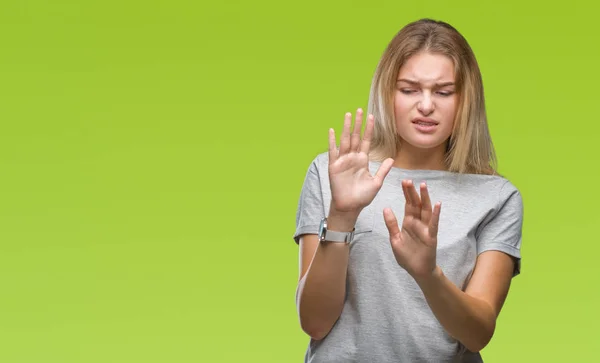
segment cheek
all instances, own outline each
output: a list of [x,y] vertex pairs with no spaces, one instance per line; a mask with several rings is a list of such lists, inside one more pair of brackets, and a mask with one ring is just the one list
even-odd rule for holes
[[447,100],[447,102],[443,102],[440,104],[440,108],[443,114],[444,118],[446,118],[448,122],[454,120],[456,113],[457,109],[457,105],[456,100]]
[[394,104],[395,118],[398,119],[406,116],[411,107],[409,102],[406,98],[401,96],[402,95],[397,95],[394,100]]
[[448,102],[448,104],[444,105],[443,114],[443,118],[444,116],[446,126],[445,128],[447,133],[451,134],[454,126],[456,116],[457,106],[456,102]]

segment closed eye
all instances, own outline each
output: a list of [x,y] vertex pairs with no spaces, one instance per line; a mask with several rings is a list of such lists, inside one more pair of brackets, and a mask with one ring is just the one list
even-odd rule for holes
[[401,89],[400,91],[404,94],[411,94],[416,92],[415,90],[409,89]]

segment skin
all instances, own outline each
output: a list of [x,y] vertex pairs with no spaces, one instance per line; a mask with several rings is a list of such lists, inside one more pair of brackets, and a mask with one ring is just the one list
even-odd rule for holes
[[[427,169],[444,169],[443,159],[447,143],[452,131],[458,98],[455,91],[454,66],[453,61],[445,56],[423,52],[415,55],[407,60],[400,70],[397,78],[394,102],[394,111],[397,130],[402,146],[395,159],[395,166],[408,169],[422,168]],[[433,133],[424,133],[419,131],[411,121],[419,117],[431,119],[438,123]]]
[[[351,115],[346,113],[339,149],[336,145],[334,130],[329,131],[329,174],[332,198],[328,222],[330,230],[351,231],[361,210],[371,202],[381,187],[386,176],[393,166],[409,169],[425,169],[444,170],[444,152],[452,130],[458,99],[454,91],[454,65],[450,59],[437,54],[421,53],[410,58],[400,70],[394,101],[395,119],[402,146],[395,159],[386,159],[374,176],[368,170],[368,155],[373,129],[373,115],[368,115],[365,133],[361,140],[363,112],[358,109],[354,126],[351,131]],[[437,238],[439,217],[442,212],[441,203],[432,203],[425,183],[419,185],[420,194],[411,180],[403,180],[402,185],[405,197],[405,214],[400,225],[391,209],[385,209],[383,215],[389,234],[390,243],[396,260],[415,280],[421,289],[431,310],[448,333],[472,351],[479,351],[487,345],[494,333],[496,321],[508,292],[514,267],[514,259],[499,251],[487,251],[478,256],[473,274],[465,290],[461,290],[445,277],[442,270],[436,263]],[[333,243],[320,244],[316,235],[305,235],[300,238],[300,279],[297,292],[297,304],[301,326],[312,338],[318,340],[325,337],[341,314],[344,300],[349,245]],[[420,132],[412,122],[417,117],[427,117],[439,123],[433,132]]]

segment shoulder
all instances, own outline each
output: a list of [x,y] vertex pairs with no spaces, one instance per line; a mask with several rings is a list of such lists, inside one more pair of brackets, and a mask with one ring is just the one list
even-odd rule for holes
[[523,199],[520,191],[517,186],[505,177],[493,176],[487,188],[479,191],[481,199],[486,192],[486,189],[489,196],[487,199],[490,203],[490,212],[483,224],[493,223],[506,224],[505,227],[509,224],[521,224],[523,216]]
[[505,177],[499,176],[494,177],[494,193],[497,197],[496,204],[496,209],[498,212],[502,210],[510,210],[510,213],[516,215],[522,215],[523,211],[523,199],[520,191],[518,187]]
[[504,205],[508,202],[522,206],[522,196],[520,191],[518,187],[511,182],[510,180],[503,177],[500,177],[498,192],[498,201],[500,205]]
[[521,197],[519,189],[510,180],[503,176],[497,175],[485,175],[467,174],[463,180],[465,186],[475,194],[478,194],[487,198],[496,197],[499,204],[510,198],[519,198]]
[[327,168],[329,163],[329,153],[327,152],[321,152],[314,157],[313,162],[317,164],[319,167],[323,167]]
[[523,198],[520,190],[513,184],[508,180],[506,180],[501,189],[499,193],[499,209],[504,209],[519,219],[523,219],[523,213],[524,209],[523,202]]
[[504,177],[495,175],[467,174],[444,174],[440,181],[438,188],[440,189],[438,194],[452,203],[447,205],[447,207],[452,206],[470,215],[479,216],[484,222],[497,216],[500,211],[509,209],[513,210],[515,214],[520,214],[522,207],[522,200],[520,191],[511,181]]
[[320,153],[313,156],[308,165],[304,181],[303,189],[314,189],[314,190],[322,188],[322,185],[328,182],[329,177],[328,170],[328,162],[329,160],[327,151],[323,153]]
[[321,152],[323,153],[316,154],[313,158],[310,164],[309,169],[314,172],[320,175],[327,175],[329,163],[329,157],[328,152]]

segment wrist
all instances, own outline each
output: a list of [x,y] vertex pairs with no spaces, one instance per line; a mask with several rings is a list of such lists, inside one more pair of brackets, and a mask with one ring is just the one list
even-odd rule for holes
[[334,231],[345,232],[349,232],[353,230],[361,210],[353,211],[346,211],[342,212],[337,210],[331,205],[327,219],[328,228]]
[[421,275],[417,275],[413,276],[413,277],[422,290],[426,291],[425,290],[435,286],[444,277],[443,272],[440,267],[437,265],[429,272]]

